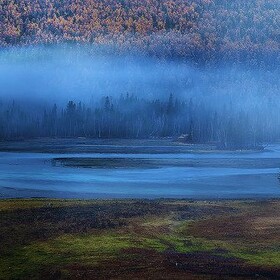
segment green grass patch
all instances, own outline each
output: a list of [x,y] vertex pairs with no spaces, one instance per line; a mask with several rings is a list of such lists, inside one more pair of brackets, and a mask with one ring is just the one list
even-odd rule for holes
[[169,244],[170,249],[172,249],[177,252],[182,253],[187,253],[205,251],[210,251],[220,247],[222,245],[214,242],[209,242],[203,239],[199,238],[195,238],[191,236],[185,237],[183,237],[175,235],[165,235],[160,238],[167,244]]
[[112,232],[113,233],[107,233],[96,236],[97,235],[64,235],[55,239],[43,242],[35,242],[30,245],[18,248],[18,249],[5,256],[0,256],[0,276],[4,279],[30,278],[28,279],[36,278],[36,273],[40,273],[41,269],[45,267],[63,267],[64,265],[76,263],[92,266],[98,265],[99,262],[118,257],[120,252],[125,249],[132,248],[151,249],[162,252],[168,247],[158,239],[151,238],[117,234]]
[[242,259],[247,262],[253,265],[267,266],[272,267],[279,267],[280,265],[280,251],[274,250],[255,251],[251,251],[247,249],[243,250],[235,250],[229,253],[228,255]]
[[91,235],[79,236],[66,235],[46,242],[36,242],[30,245],[14,250],[10,255],[0,257],[0,274],[2,278],[9,279],[11,275],[15,278],[29,278],[34,276],[36,279],[36,272],[39,272],[44,267],[54,266],[59,267],[64,265],[78,262],[85,265],[95,265],[100,261],[115,257],[120,250],[131,247],[133,244],[128,237],[117,236],[110,234],[98,236]]
[[[236,243],[227,242],[219,240],[207,240],[203,238],[198,238],[191,236],[187,236],[187,231],[189,226],[194,222],[191,221],[180,223],[176,230],[178,236],[173,237],[172,240],[176,246],[176,250],[179,252],[184,252],[207,251],[212,252],[226,256],[238,258],[243,260],[248,263],[254,265],[280,267],[280,251],[279,244],[269,248],[262,248],[262,250],[255,250],[255,243],[252,244],[243,242],[241,243]],[[218,253],[223,250],[225,253]],[[178,238],[179,235],[182,238]]]
[[106,200],[92,199],[88,200],[80,199],[55,199],[35,198],[29,199],[8,199],[0,200],[0,211],[19,210],[38,208],[45,207],[64,207],[79,206],[79,207],[95,205],[102,205],[102,206],[106,205],[110,206],[112,204],[121,203],[129,205],[131,204],[132,200]]
[[208,242],[191,237],[182,237],[175,235],[164,235],[152,237],[139,236],[128,234],[118,234],[114,231],[96,235],[91,234],[83,235],[64,235],[54,239],[42,242],[36,242],[13,251],[8,255],[0,257],[0,274],[3,279],[17,279],[36,278],[42,269],[50,267],[57,267],[61,270],[65,265],[77,263],[88,266],[96,266],[100,262],[119,257],[125,254],[125,249],[134,248],[155,250],[162,253],[166,250],[173,250],[181,253],[185,253],[199,251],[212,250],[216,246]]

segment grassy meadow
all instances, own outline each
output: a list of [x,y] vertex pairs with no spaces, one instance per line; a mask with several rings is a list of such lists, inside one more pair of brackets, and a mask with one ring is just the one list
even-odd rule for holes
[[178,200],[81,200],[14,199],[0,201],[0,279],[198,279],[280,279],[280,221],[279,217],[280,201],[276,200],[255,201],[251,200],[198,201]]

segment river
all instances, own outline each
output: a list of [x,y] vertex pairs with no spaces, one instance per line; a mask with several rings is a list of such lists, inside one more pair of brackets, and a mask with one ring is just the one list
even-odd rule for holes
[[278,178],[278,174],[280,166],[280,145],[268,145],[264,151],[218,151],[208,146],[198,145],[181,145],[164,141],[122,141],[58,140],[34,141],[1,143],[0,148],[0,197],[4,198],[15,197],[46,197],[69,198],[187,198],[194,199],[249,198],[280,197],[280,184]]

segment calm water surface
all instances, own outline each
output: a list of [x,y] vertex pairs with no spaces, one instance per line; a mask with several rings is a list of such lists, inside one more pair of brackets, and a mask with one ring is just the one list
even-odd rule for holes
[[[280,184],[278,178],[278,174],[280,166],[280,145],[269,145],[264,152],[224,152],[212,150],[204,150],[200,147],[194,145],[186,147],[167,145],[124,145],[120,144],[112,145],[100,145],[84,143],[77,145],[72,149],[67,143],[54,149],[50,144],[46,150],[45,144],[34,150],[32,145],[23,149],[18,149],[19,145],[10,149],[2,148],[0,155],[0,197],[48,196],[53,197],[130,197],[138,198],[143,197],[151,198],[160,197],[218,198],[263,197],[280,197]],[[73,162],[83,163],[85,159],[92,165],[77,168]],[[71,158],[72,166],[66,166],[60,158],[66,161]],[[113,164],[118,161],[118,166]]]

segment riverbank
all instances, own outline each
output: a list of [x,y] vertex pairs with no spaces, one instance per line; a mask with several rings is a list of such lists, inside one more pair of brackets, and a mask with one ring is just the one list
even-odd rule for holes
[[0,263],[0,279],[147,279],[280,279],[280,224],[279,220],[280,200],[217,200],[199,201],[176,199],[144,200],[135,199],[125,200],[72,200],[50,199],[9,199],[0,201],[0,248],[1,252]]

